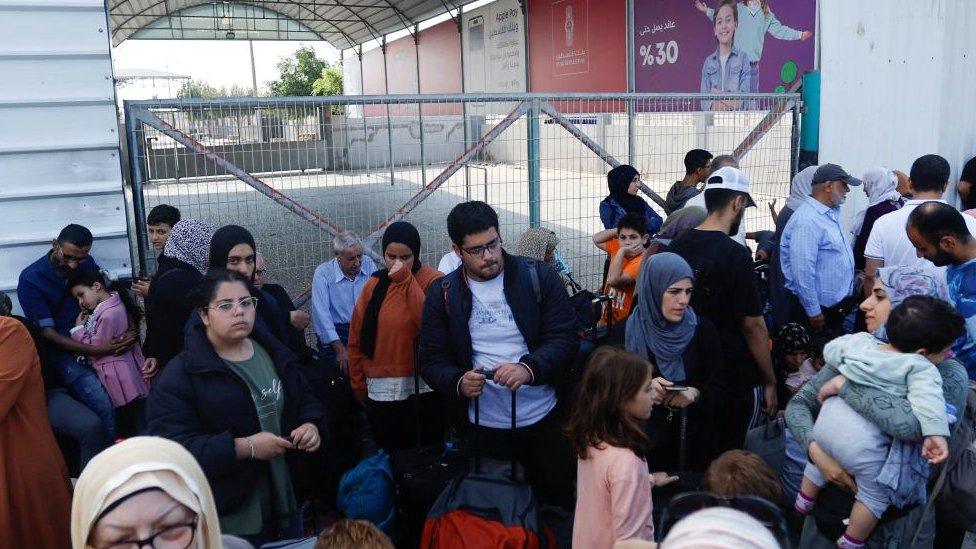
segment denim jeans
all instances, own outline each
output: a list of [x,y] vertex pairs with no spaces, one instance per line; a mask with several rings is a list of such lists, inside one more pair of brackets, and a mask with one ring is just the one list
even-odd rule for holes
[[77,399],[95,413],[101,421],[109,441],[114,441],[116,436],[116,428],[115,409],[101,382],[92,368],[78,361],[75,357],[65,353],[52,354],[51,359],[55,361],[62,378]]

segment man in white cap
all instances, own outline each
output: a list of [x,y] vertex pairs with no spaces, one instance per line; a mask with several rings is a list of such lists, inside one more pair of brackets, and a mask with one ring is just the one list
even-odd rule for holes
[[849,237],[840,220],[840,208],[852,186],[861,186],[861,181],[851,176],[838,165],[825,163],[815,171],[812,183],[812,193],[789,219],[780,241],[781,266],[787,288],[793,295],[792,320],[809,326],[813,331],[839,335],[844,321],[857,305],[857,298],[853,295],[855,275],[853,250]]
[[668,250],[683,257],[693,269],[696,277],[691,303],[696,313],[712,321],[718,330],[727,369],[730,373],[727,391],[727,412],[721,416],[719,450],[741,447],[747,430],[758,423],[763,409],[772,415],[777,409],[776,385],[768,343],[768,336],[750,251],[729,237],[739,231],[746,208],[756,206],[750,194],[751,183],[745,173],[734,167],[721,167],[708,178],[704,194],[707,217],[701,224],[673,241]]

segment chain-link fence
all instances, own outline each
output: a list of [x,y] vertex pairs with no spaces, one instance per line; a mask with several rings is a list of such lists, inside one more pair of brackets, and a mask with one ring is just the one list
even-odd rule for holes
[[[368,96],[126,102],[126,120],[134,193],[136,226],[142,229],[146,212],[161,202],[179,207],[185,218],[200,218],[218,225],[233,223],[249,227],[268,260],[269,276],[295,295],[306,293],[316,266],[332,257],[331,242],[335,230],[352,230],[369,238],[374,252],[378,252],[378,238],[389,222],[403,218],[417,226],[423,239],[422,261],[434,265],[450,248],[445,219],[452,206],[470,199],[485,200],[497,210],[507,248],[527,227],[539,225],[557,232],[560,252],[584,287],[598,288],[605,256],[591,243],[591,235],[603,228],[598,215],[599,202],[607,195],[606,172],[617,163],[631,163],[641,172],[648,196],[664,196],[672,184],[684,176],[683,155],[693,147],[736,156],[753,181],[753,194],[760,207],[748,211],[745,222],[749,231],[773,228],[766,201],[785,202],[796,157],[798,96],[793,94],[720,96],[636,94],[512,94],[506,95]],[[141,263],[148,272],[155,269],[143,229],[137,236]]]

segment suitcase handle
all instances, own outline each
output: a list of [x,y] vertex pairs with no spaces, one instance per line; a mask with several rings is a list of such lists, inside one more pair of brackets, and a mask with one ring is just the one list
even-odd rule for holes
[[[516,455],[514,451],[515,445],[515,434],[517,427],[517,415],[516,390],[511,390],[511,424],[510,433],[511,439],[510,443],[511,455],[510,465],[511,467],[510,477],[512,481],[516,481]],[[474,402],[475,406],[474,413],[475,422],[474,439],[474,461],[476,474],[481,474],[482,470],[481,465],[480,430],[480,397],[475,397]]]

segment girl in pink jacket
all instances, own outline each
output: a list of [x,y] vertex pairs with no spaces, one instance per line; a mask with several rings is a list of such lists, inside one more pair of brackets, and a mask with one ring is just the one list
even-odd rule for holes
[[[74,340],[91,345],[100,345],[138,328],[137,310],[127,295],[111,288],[100,273],[89,271],[77,271],[68,280],[68,290],[78,301],[82,311],[78,318],[76,327],[71,330],[71,336]],[[144,375],[146,361],[138,342],[122,354],[90,357],[93,367],[116,409],[119,433],[124,437],[142,434],[145,426],[145,399],[149,391],[148,381]]]

